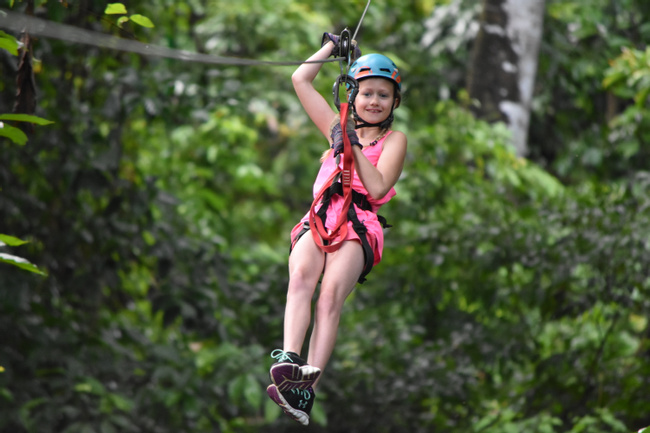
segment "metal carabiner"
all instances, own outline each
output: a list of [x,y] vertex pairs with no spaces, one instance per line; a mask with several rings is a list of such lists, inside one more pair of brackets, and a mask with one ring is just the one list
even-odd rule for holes
[[339,112],[341,107],[340,96],[340,90],[341,86],[345,85],[344,93],[347,94],[347,103],[353,104],[356,97],[358,93],[359,87],[358,81],[354,78],[346,73],[344,73],[338,76],[333,86],[334,104]]

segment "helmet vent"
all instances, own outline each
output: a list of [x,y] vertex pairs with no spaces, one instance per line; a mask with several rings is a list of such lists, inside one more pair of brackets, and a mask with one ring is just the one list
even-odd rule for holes
[[369,54],[359,58],[351,65],[350,70],[351,75],[357,80],[362,80],[368,78],[375,77],[387,79],[391,81],[396,85],[398,90],[401,90],[401,77],[399,71],[394,63],[386,56],[379,54]]

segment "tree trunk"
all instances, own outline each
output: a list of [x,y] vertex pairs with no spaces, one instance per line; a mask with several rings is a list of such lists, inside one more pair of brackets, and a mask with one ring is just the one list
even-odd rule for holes
[[[32,39],[30,34],[25,31],[20,36],[20,41],[22,45],[19,56],[16,83],[17,88],[15,101],[13,109],[13,113],[35,115],[36,105],[36,88],[32,60]],[[25,13],[31,16],[34,16],[34,0],[28,0]],[[33,132],[34,127],[32,123],[25,123],[18,126],[27,132]]]
[[472,109],[476,116],[491,122],[504,121],[512,131],[514,145],[518,156],[524,156],[528,153],[527,140],[531,104],[538,61],[539,46],[541,42],[545,0],[484,0],[481,27],[474,45],[468,79],[469,96],[480,103]]

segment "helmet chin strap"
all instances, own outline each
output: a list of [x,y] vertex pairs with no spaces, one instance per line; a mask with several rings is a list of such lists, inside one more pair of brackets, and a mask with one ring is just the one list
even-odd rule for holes
[[353,112],[353,117],[355,121],[360,122],[354,127],[357,129],[367,127],[378,127],[381,129],[387,129],[392,123],[394,119],[393,111],[394,109],[394,104],[391,108],[391,111],[389,115],[386,119],[381,122],[377,123],[370,123],[365,120],[359,116],[354,105],[352,106]]

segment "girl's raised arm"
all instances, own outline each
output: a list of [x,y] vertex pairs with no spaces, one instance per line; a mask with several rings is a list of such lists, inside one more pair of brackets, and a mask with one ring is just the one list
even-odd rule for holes
[[[297,95],[307,114],[326,138],[330,141],[330,126],[333,120],[337,115],[322,95],[313,87],[313,81],[322,67],[322,63],[304,63],[292,74],[292,82]],[[318,51],[306,61],[320,60],[324,60],[328,58],[332,52],[334,46],[333,42],[329,41]]]

